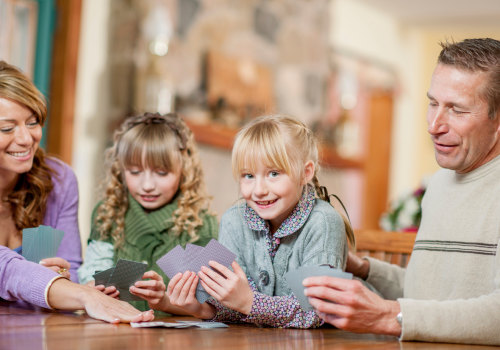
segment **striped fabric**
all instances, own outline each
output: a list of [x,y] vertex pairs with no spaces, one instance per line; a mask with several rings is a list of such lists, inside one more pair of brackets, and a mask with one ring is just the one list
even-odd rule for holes
[[417,251],[421,250],[430,251],[453,252],[469,254],[489,255],[496,256],[497,244],[490,244],[478,242],[452,241],[436,240],[416,240],[413,250]]

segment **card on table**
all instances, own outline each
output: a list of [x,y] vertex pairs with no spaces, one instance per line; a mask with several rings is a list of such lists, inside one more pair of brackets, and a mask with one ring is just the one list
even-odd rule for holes
[[[193,244],[187,244],[185,250],[179,245],[174,248],[157,261],[158,266],[162,269],[169,278],[171,278],[180,272],[183,273],[187,271],[199,272],[202,266],[209,266],[209,261],[213,260],[229,268],[231,264],[237,256],[213,238],[204,248]],[[201,303],[205,302],[210,296],[199,283],[196,290],[196,298]]]
[[64,233],[63,231],[55,229],[49,226],[42,225],[35,228],[28,228],[23,230],[22,237],[22,255],[27,260],[38,263],[41,260],[47,258],[55,257],[61,243]]
[[220,322],[214,322],[192,321],[183,321],[171,322],[154,321],[150,322],[144,322],[138,323],[132,322],[130,323],[133,328],[152,328],[156,327],[175,328],[189,328],[194,327],[206,329],[221,328],[226,328],[229,326]]
[[303,266],[295,270],[289,271],[284,275],[293,293],[298,300],[302,308],[307,311],[314,309],[310,304],[306,295],[305,297],[304,290],[305,288],[302,283],[305,278],[315,276],[328,276],[348,279],[352,279],[353,275],[351,273],[347,273],[339,269],[328,267],[330,266]]
[[119,259],[115,267],[113,267],[104,271],[97,272],[93,275],[96,285],[102,284],[106,287],[111,286],[115,286],[120,293],[119,298],[124,301],[137,301],[142,299],[130,293],[129,287],[142,278],[143,275],[147,268],[147,264],[123,259]]

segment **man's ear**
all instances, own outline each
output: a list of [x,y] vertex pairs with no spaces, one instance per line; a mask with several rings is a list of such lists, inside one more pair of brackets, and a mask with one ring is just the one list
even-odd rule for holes
[[313,161],[310,160],[306,162],[304,166],[304,173],[302,186],[310,182],[312,179],[315,173],[315,165]]

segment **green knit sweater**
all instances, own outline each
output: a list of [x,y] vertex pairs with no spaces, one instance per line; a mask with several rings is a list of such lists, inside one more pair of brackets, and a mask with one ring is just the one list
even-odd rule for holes
[[[156,261],[177,245],[184,247],[191,239],[187,232],[183,232],[179,235],[174,235],[171,231],[174,225],[172,218],[173,213],[177,208],[177,199],[161,208],[151,212],[146,212],[140,204],[129,195],[128,200],[130,204],[125,216],[125,240],[122,246],[114,251],[114,260],[115,264],[120,259],[125,259],[134,261],[143,262],[148,264],[148,270],[154,270],[163,277],[165,284],[168,284],[169,279],[157,265]],[[212,238],[217,238],[218,228],[217,218],[211,214],[202,213],[203,225],[197,228],[196,232],[199,237],[196,241],[190,242],[204,247]],[[131,304],[141,310],[145,310],[149,309],[146,301],[131,302]],[[99,236],[95,225],[93,223],[89,240],[102,240]],[[94,210],[92,223],[97,212],[98,204]],[[113,238],[109,238],[104,241],[114,244]]]

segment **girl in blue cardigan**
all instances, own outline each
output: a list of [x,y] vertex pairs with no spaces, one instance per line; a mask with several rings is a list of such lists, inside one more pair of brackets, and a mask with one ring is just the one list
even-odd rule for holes
[[[346,220],[327,202],[326,190],[321,188],[317,177],[318,163],[318,151],[313,133],[302,123],[287,116],[269,116],[256,119],[241,130],[237,136],[232,153],[233,174],[238,181],[243,202],[229,209],[222,217],[219,233],[219,241],[238,256],[231,269],[212,261],[209,268],[204,266],[199,273],[187,272],[174,276],[168,285],[167,294],[170,302],[198,318],[234,322],[246,322],[264,326],[306,328],[320,326],[323,322],[313,311],[303,311],[284,278],[286,272],[302,266],[328,264],[344,270],[348,251],[348,239],[354,244],[352,229]],[[212,297],[207,303],[199,304],[194,296],[198,280]]]

